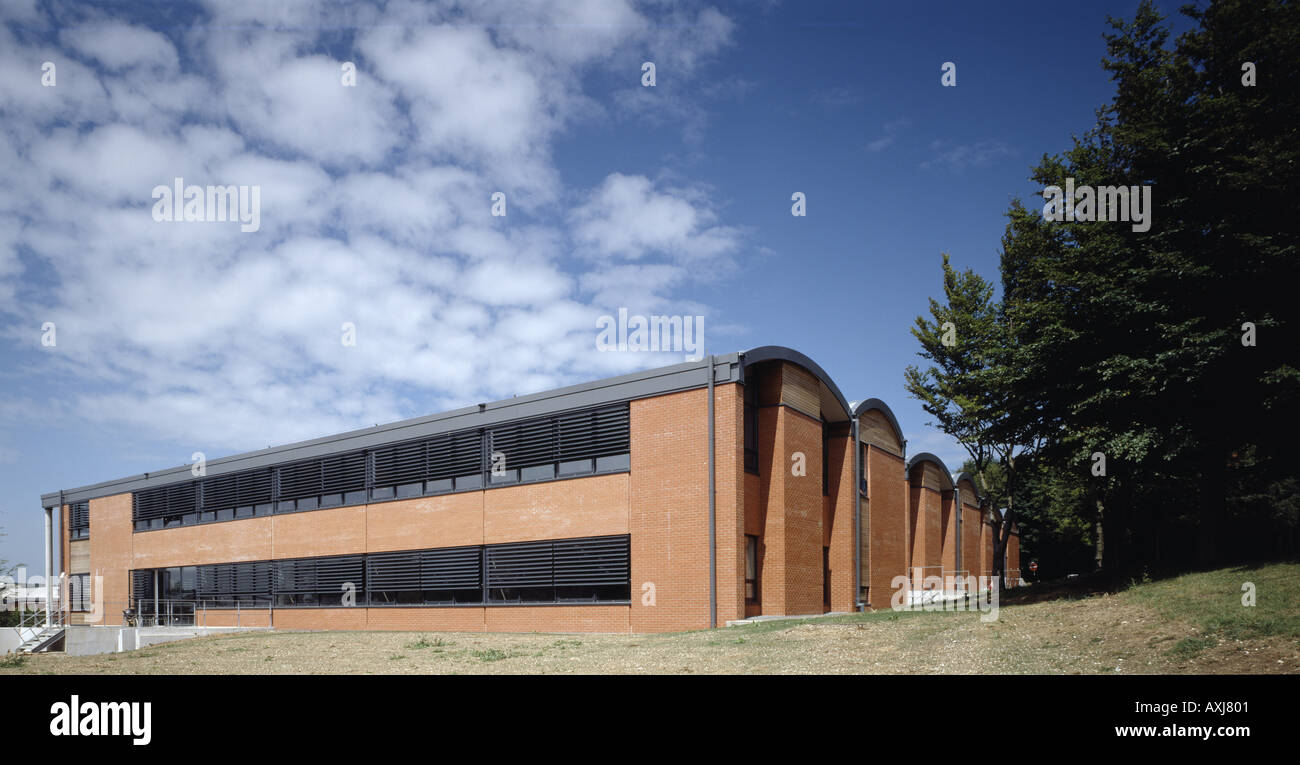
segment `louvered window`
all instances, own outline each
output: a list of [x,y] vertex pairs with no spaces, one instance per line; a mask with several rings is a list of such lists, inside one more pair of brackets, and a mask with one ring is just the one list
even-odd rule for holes
[[455,433],[379,448],[373,451],[373,485],[371,496],[376,499],[403,498],[461,490],[482,488],[482,432],[475,430]]
[[70,538],[74,540],[85,539],[89,537],[89,502],[78,502],[69,505],[69,528]]
[[219,564],[197,567],[197,599],[209,607],[264,606],[270,599],[272,591],[271,584],[271,566],[268,561]]
[[488,596],[490,601],[503,602],[608,601],[629,599],[630,590],[630,567],[629,538],[625,536],[536,542],[488,546],[486,555]]
[[461,547],[427,550],[372,554],[367,556],[367,582],[369,589],[369,601],[372,605],[479,603],[482,596],[482,580],[481,573],[482,547]]
[[550,602],[627,602],[630,591],[629,536],[621,536],[415,550],[356,555],[174,567],[131,571],[131,598],[139,614],[152,614],[156,580],[160,616],[192,615],[197,608],[267,607],[312,607],[482,604],[486,587],[489,603]]
[[279,468],[279,488],[277,512],[289,512],[299,510],[309,510],[366,502],[366,454],[363,450],[349,453],[295,463]]
[[269,514],[273,507],[273,472],[271,468],[263,468],[207,478],[203,482],[200,521],[227,520]]
[[630,539],[626,536],[565,540],[555,542],[554,561],[554,572],[557,601],[594,601],[627,600],[630,596]]
[[439,490],[480,488],[482,484],[483,461],[482,446],[482,433],[478,431],[465,431],[431,438],[427,442],[429,467],[427,478]]
[[348,602],[355,604],[363,601],[364,587],[364,555],[350,555],[324,558],[299,559],[274,561],[272,577],[276,606],[340,606]]
[[191,481],[139,491],[133,494],[133,516],[136,531],[176,526],[197,522],[198,500],[198,482]]
[[495,484],[516,482],[522,480],[543,480],[555,477],[556,448],[557,444],[555,422],[553,418],[540,418],[505,425],[489,430],[489,449],[490,481]]
[[133,515],[136,531],[253,517],[274,512],[293,512],[484,488],[485,479],[493,484],[536,481],[601,472],[623,471],[630,468],[630,417],[627,403],[508,423],[485,430],[466,430],[408,442],[206,478],[133,492]]

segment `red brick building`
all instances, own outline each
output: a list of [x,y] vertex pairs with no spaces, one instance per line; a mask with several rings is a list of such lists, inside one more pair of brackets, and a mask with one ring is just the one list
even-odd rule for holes
[[[703,628],[758,614],[812,614],[888,607],[899,582],[920,567],[937,574],[991,570],[993,519],[967,476],[955,479],[933,454],[907,458],[902,431],[886,404],[874,398],[851,405],[816,362],[789,348],[769,346],[210,461],[203,476],[184,466],[43,495],[48,524],[60,507],[62,571],[73,586],[71,622],[119,624],[125,616],[192,620],[197,624],[327,629],[520,630],[651,632]],[[100,582],[90,598],[76,596],[84,582]]]

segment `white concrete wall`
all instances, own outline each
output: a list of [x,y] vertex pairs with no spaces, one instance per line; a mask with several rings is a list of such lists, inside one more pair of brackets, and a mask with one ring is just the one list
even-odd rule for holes
[[11,627],[0,628],[0,654],[10,653],[16,651],[19,645],[21,645],[21,640],[16,629]]

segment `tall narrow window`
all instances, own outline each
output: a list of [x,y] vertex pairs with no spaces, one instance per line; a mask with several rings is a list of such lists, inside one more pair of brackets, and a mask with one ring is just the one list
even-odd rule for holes
[[90,577],[88,573],[71,575],[68,579],[69,597],[69,604],[71,612],[89,612],[91,603]]
[[747,603],[758,603],[759,599],[758,572],[758,537],[754,535],[746,535],[745,582],[745,598]]
[[744,469],[748,472],[758,475],[758,380],[752,376],[744,385],[744,406],[743,410],[744,424]]
[[829,495],[829,472],[830,468],[829,441],[829,431],[827,422],[824,419],[821,424],[822,432],[822,490],[823,496]]
[[859,479],[860,483],[859,488],[860,492],[864,495],[868,495],[867,482],[867,445],[862,443],[858,443],[859,467]]

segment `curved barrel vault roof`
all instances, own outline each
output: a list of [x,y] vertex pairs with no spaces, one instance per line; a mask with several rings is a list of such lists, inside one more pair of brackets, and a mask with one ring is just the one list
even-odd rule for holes
[[976,498],[982,501],[987,499],[987,495],[983,493],[978,482],[976,480],[976,475],[968,471],[963,471],[952,476],[952,481],[955,486],[960,484],[962,480],[966,480],[970,482],[975,491]]
[[826,420],[832,422],[841,422],[849,420],[852,416],[852,409],[840,390],[823,368],[803,353],[784,346],[761,346],[742,353],[744,367],[768,361],[785,361],[798,365],[814,375],[821,382],[822,413]]
[[906,468],[909,480],[914,467],[922,463],[927,462],[933,463],[938,468],[941,475],[948,484],[948,490],[955,490],[955,484],[952,475],[942,460],[932,453],[926,452],[919,452],[908,460]]
[[906,444],[906,440],[896,417],[890,408],[880,398],[870,398],[865,400],[851,403],[852,416],[856,419],[863,413],[874,410],[879,411],[883,414],[891,426],[900,445]]

